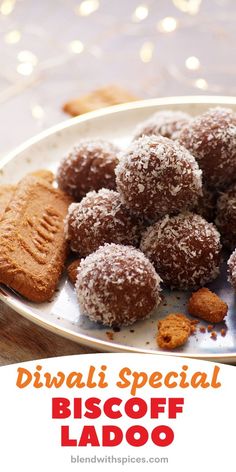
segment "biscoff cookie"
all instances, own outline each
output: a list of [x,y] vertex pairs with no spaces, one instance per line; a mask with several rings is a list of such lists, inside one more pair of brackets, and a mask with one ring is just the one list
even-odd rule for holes
[[76,281],[78,273],[78,269],[80,265],[81,261],[81,259],[77,259],[72,262],[71,262],[67,268],[67,271],[68,277],[71,283],[74,284],[76,283]]
[[180,346],[186,343],[191,333],[191,321],[182,314],[176,313],[171,313],[161,320],[159,320],[158,324],[157,343],[159,346],[161,348],[170,350]]
[[63,111],[71,115],[71,116],[75,116],[106,107],[114,105],[128,102],[138,100],[135,96],[126,90],[120,87],[114,85],[110,85],[103,88],[100,88],[89,93],[76,99],[70,101],[64,104]]
[[218,296],[207,288],[203,287],[197,291],[192,294],[188,302],[188,312],[192,315],[214,324],[222,322],[227,314],[228,309],[228,305]]
[[12,288],[28,299],[35,302],[43,302],[49,300],[54,292],[63,268],[67,253],[67,246],[64,237],[64,220],[71,200],[62,191],[55,189],[44,179],[29,175],[20,181],[0,222],[0,282]]
[[[0,221],[6,209],[6,208],[9,204],[12,197],[16,189],[16,185],[1,185],[0,188]],[[45,179],[48,183],[52,184],[54,180],[54,175],[51,171],[42,169],[43,170],[38,170],[28,174],[36,177]]]
[[46,169],[41,169],[39,170],[34,171],[31,173],[27,175],[32,175],[36,177],[41,178],[45,180],[50,184],[52,184],[55,178],[54,173]]
[[16,189],[16,186],[14,185],[1,185],[0,188],[0,220],[1,220],[10,201]]

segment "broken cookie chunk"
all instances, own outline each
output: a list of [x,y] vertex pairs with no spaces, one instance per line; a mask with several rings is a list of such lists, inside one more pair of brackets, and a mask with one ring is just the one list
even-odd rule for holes
[[67,268],[67,271],[68,277],[71,283],[74,284],[76,283],[76,281],[78,273],[78,269],[80,265],[81,261],[81,259],[77,259],[72,262],[71,262]]
[[217,323],[222,322],[227,314],[228,308],[227,304],[219,297],[215,293],[211,292],[208,288],[202,288],[197,291],[193,293],[188,303],[188,312],[193,316],[195,316],[211,323]]
[[186,343],[191,333],[191,321],[182,314],[174,313],[175,314],[170,314],[163,319],[158,322],[158,326],[157,343],[160,348],[167,349],[173,349],[182,345]]

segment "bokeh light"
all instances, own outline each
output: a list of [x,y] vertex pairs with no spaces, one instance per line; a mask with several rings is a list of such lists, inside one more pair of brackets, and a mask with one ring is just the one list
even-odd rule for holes
[[157,28],[160,32],[167,33],[173,32],[177,27],[178,23],[177,19],[176,19],[173,17],[166,17],[164,18],[158,22],[157,27]]

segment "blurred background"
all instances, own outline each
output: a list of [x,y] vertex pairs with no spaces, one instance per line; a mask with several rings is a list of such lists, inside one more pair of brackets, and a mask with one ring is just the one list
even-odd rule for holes
[[69,117],[62,111],[63,103],[91,91],[98,87],[115,84],[123,87],[140,98],[193,94],[236,95],[236,0],[145,0],[23,0],[0,0],[0,118],[1,132],[0,155],[2,155],[29,137],[54,124]]

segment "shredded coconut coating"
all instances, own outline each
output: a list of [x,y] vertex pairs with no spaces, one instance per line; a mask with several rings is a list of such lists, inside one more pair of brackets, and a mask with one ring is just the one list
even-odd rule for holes
[[199,197],[197,205],[193,208],[193,212],[198,214],[200,215],[209,222],[214,222],[216,214],[216,205],[218,193],[211,189],[209,189],[204,185],[203,184],[202,191],[202,195]]
[[218,107],[210,109],[205,113],[195,118],[180,132],[179,143],[186,147],[197,160],[201,169],[203,170],[203,182],[210,187],[221,189],[226,187],[235,181],[236,167],[236,120],[235,115],[231,109],[220,108]]
[[135,131],[134,135],[136,139],[144,135],[148,136],[155,135],[161,135],[168,138],[175,140],[179,138],[179,133],[183,128],[191,119],[190,115],[181,111],[166,110],[162,110],[157,112],[150,117],[142,123],[138,125]]
[[231,284],[236,291],[236,250],[234,250],[234,251],[230,257],[228,261],[228,279]]
[[78,201],[86,195],[89,191],[96,190],[103,188],[116,189],[115,176],[115,168],[118,163],[118,159],[119,149],[110,142],[105,141],[98,139],[82,139],[61,162],[58,169],[57,176],[57,181],[60,188]]
[[107,189],[102,189],[97,192],[91,192],[79,203],[72,203],[69,208],[67,217],[65,223],[65,232],[66,238],[70,243],[71,250],[77,252],[82,256],[88,255],[105,243],[112,243],[138,246],[144,226],[140,218],[130,214],[129,210],[122,204],[118,193]]
[[160,279],[150,261],[145,257],[143,253],[133,247],[111,244],[106,244],[82,261],[78,273],[76,284],[76,292],[82,313],[86,315],[93,321],[99,322],[108,326],[132,325],[135,321],[144,319],[150,316],[153,311],[159,304],[161,300],[160,295]]
[[219,275],[220,253],[221,248],[220,239],[220,235],[214,225],[206,221],[199,215],[188,212],[172,217],[166,216],[155,224],[147,229],[142,238],[141,243],[141,249],[144,253],[153,263],[164,283],[172,288],[176,288],[185,290],[191,288],[197,288],[215,279]]
[[217,202],[217,216],[215,222],[221,234],[223,244],[230,249],[233,250],[236,248],[236,184],[231,186],[227,191],[221,194]]
[[142,215],[152,221],[155,221],[166,214],[176,214],[183,210],[190,209],[197,204],[198,199],[202,192],[201,170],[195,160],[188,151],[177,143],[161,136],[143,136],[131,144],[127,151],[122,154],[120,162],[116,168],[117,184],[117,189],[120,194],[122,202],[134,213]]

